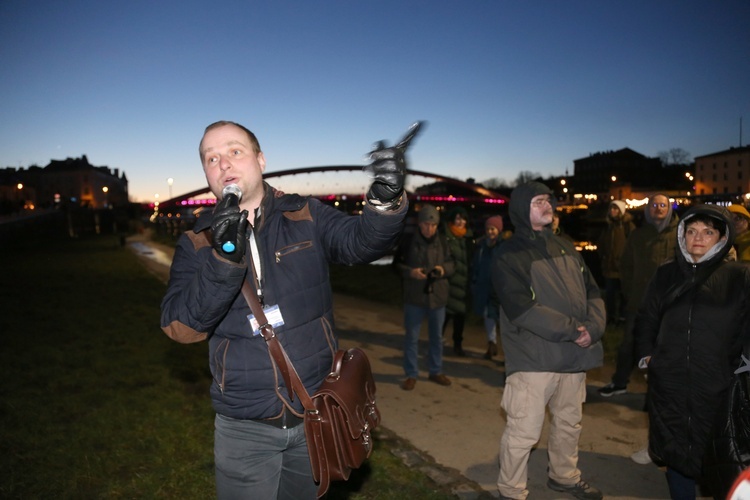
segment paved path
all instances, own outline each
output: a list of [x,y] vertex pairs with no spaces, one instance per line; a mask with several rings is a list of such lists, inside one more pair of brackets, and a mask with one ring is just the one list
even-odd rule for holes
[[[402,457],[407,465],[419,467],[436,480],[449,483],[459,498],[498,497],[495,484],[498,472],[497,452],[505,421],[500,405],[504,380],[503,366],[499,360],[488,361],[481,358],[487,344],[481,325],[467,325],[465,348],[469,356],[463,358],[453,357],[449,348],[445,350],[444,371],[454,382],[449,388],[427,381],[424,359],[420,357],[421,373],[415,389],[409,392],[401,390],[399,384],[403,378],[401,346],[403,335],[401,310],[338,293],[335,297],[335,319],[342,347],[361,346],[368,353],[378,386],[378,401],[386,436],[391,433],[414,446],[418,452],[402,449]],[[644,401],[645,383],[639,375],[631,386],[631,393],[606,399],[598,395],[596,389],[608,382],[614,367],[607,366],[589,372],[579,463],[584,479],[599,488],[609,499],[664,499],[669,497],[663,473],[654,465],[637,465],[628,457],[646,443],[647,416],[641,409]],[[543,436],[530,458],[529,475],[530,499],[573,498],[546,489],[546,426]],[[147,268],[165,282],[168,277],[168,263],[174,249],[136,239],[130,241],[131,248],[142,257]],[[422,331],[420,350],[423,355],[426,349],[426,331]]]

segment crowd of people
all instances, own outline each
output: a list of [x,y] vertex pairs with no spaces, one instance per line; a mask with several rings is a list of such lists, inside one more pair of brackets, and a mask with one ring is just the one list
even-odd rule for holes
[[[367,168],[373,179],[361,215],[347,215],[313,198],[283,193],[262,180],[267,162],[254,133],[236,122],[222,121],[207,126],[198,148],[207,183],[219,201],[214,209],[202,212],[194,227],[178,240],[160,321],[164,332],[179,343],[208,341],[212,402],[215,410],[214,443],[216,489],[218,498],[315,498],[317,489],[310,469],[300,398],[291,398],[270,358],[259,324],[248,304],[258,302],[309,393],[314,393],[328,373],[337,346],[328,263],[369,263],[397,247],[393,265],[402,278],[404,307],[403,390],[414,391],[419,377],[419,336],[425,318],[428,324],[427,379],[443,387],[452,385],[441,363],[445,347],[463,358],[465,325],[471,313],[482,321],[486,335],[486,360],[502,355],[506,377],[501,403],[506,421],[500,444],[497,487],[502,500],[527,498],[528,460],[549,414],[547,487],[580,499],[602,499],[603,493],[585,481],[578,466],[578,448],[586,391],[586,371],[603,365],[603,338],[608,322],[624,326],[612,381],[597,390],[603,398],[624,394],[636,366],[649,375],[645,406],[649,415],[649,443],[632,458],[641,463],[654,462],[664,467],[672,498],[695,498],[717,414],[744,353],[750,356],[750,215],[744,206],[697,205],[679,217],[666,193],[653,193],[644,210],[644,222],[637,227],[623,200],[612,200],[597,248],[604,295],[591,269],[561,225],[553,192],[540,181],[518,185],[511,194],[508,213],[485,216],[476,235],[467,209],[454,206],[443,213],[430,203],[418,206],[416,230],[402,237],[410,204],[404,190],[407,147],[420,128],[417,123],[395,147],[377,143]],[[728,490],[727,484],[709,484],[716,491]]]
[[[445,318],[443,332],[453,317],[453,337],[441,336],[440,319],[430,322],[429,349],[429,380],[449,386],[445,373],[436,379],[434,358],[452,345],[455,356],[464,356],[462,338],[467,299],[476,318],[481,318],[487,335],[486,360],[502,354],[506,379],[501,401],[507,420],[500,446],[498,488],[501,499],[526,499],[527,463],[531,449],[539,440],[547,411],[551,420],[547,487],[583,499],[603,498],[600,491],[583,480],[577,462],[587,370],[603,365],[601,341],[608,323],[622,333],[611,381],[598,389],[599,396],[609,398],[625,394],[635,370],[640,369],[649,382],[643,410],[649,413],[649,442],[630,457],[639,464],[656,463],[664,467],[671,498],[695,498],[698,486],[720,491],[728,486],[702,482],[701,466],[717,413],[750,334],[750,265],[731,261],[750,261],[750,213],[740,204],[727,208],[700,204],[679,217],[673,203],[665,193],[652,193],[643,209],[643,221],[637,225],[624,200],[612,200],[606,210],[606,225],[597,241],[599,284],[562,227],[552,192],[544,184],[531,182],[514,189],[507,214],[514,230],[501,238],[506,224],[500,214],[484,218],[483,235],[473,241],[466,226],[471,217],[464,209],[449,209],[438,224],[438,210],[429,204],[421,208],[434,219],[433,239],[446,251],[442,257],[453,264],[453,272],[443,275],[444,287],[418,287],[406,282],[427,279],[419,262],[410,266],[401,261],[406,288],[428,294],[443,289],[441,300],[435,302],[433,313]],[[405,372],[404,390],[413,390],[418,377],[415,362],[416,334],[406,315]]]

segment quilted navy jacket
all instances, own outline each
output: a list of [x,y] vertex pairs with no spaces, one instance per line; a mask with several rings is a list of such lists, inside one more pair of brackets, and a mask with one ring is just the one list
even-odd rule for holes
[[[308,391],[313,394],[330,370],[334,345],[332,294],[329,279],[328,263],[351,264],[371,262],[390,250],[400,234],[408,207],[406,196],[398,210],[382,213],[367,204],[360,216],[349,216],[312,198],[284,194],[265,184],[266,192],[254,230],[261,262],[264,306],[278,305],[284,321],[275,331]],[[198,218],[194,229],[179,238],[172,265],[168,289],[162,303],[161,326],[165,333],[178,342],[189,343],[208,339],[210,368],[213,378],[211,393],[214,409],[220,414],[239,419],[261,419],[279,415],[283,406],[275,389],[286,395],[282,377],[276,377],[265,342],[261,336],[253,334],[248,317],[252,313],[240,289],[247,274],[253,284],[249,245],[245,259],[239,265],[219,257],[201,233],[210,227],[212,216],[210,212]],[[301,410],[299,399],[295,398],[296,409]]]

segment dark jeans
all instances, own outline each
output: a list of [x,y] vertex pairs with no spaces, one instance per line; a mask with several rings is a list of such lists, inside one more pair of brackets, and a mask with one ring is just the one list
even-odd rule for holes
[[621,295],[621,282],[619,278],[605,278],[605,303],[607,318],[608,321],[617,322],[619,318],[623,313],[624,300]]
[[616,370],[612,377],[612,382],[615,386],[622,387],[626,387],[629,382],[630,376],[637,362],[635,351],[635,345],[633,333],[634,329],[636,314],[638,313],[628,311],[626,314],[626,321],[622,341],[618,349],[617,355]]
[[445,320],[443,327],[443,335],[445,334],[445,330],[448,324],[451,322],[453,323],[453,333],[452,338],[454,346],[462,346],[464,328],[466,315],[463,313],[450,313],[446,311],[446,315]]
[[692,478],[685,476],[674,470],[668,467],[667,466],[666,475],[671,498],[675,500],[696,500],[696,481]]
[[403,364],[405,375],[410,378],[418,378],[418,345],[422,323],[426,317],[428,321],[428,354],[427,358],[429,374],[434,375],[442,373],[442,357],[443,347],[440,327],[445,324],[445,306],[433,309],[410,304],[404,304],[404,322],[405,326],[404,349],[404,360]]

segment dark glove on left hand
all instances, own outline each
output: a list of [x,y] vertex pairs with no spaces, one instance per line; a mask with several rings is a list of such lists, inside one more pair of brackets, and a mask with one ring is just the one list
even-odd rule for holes
[[245,255],[247,238],[246,238],[248,211],[244,209],[241,213],[236,203],[236,198],[226,196],[217,204],[214,210],[214,216],[211,224],[211,228],[213,233],[213,247],[220,256],[235,263],[239,263]]
[[407,165],[405,157],[405,153],[411,141],[417,134],[424,122],[417,122],[412,125],[407,133],[395,147],[387,148],[384,141],[379,141],[369,156],[372,163],[365,167],[365,171],[373,175],[374,180],[367,194],[367,199],[381,205],[387,205],[392,203],[400,197],[403,191]]
[[369,156],[373,162],[365,168],[374,176],[373,182],[367,194],[367,200],[376,200],[382,204],[389,204],[402,194],[407,166],[403,151],[396,148],[385,148],[383,141],[380,141],[375,150],[371,152]]

